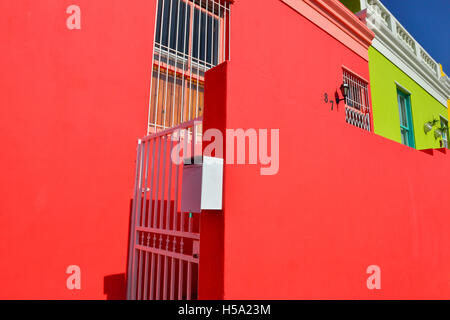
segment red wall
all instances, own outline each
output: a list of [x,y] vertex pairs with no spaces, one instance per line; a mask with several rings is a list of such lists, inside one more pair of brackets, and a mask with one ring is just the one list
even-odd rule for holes
[[[417,151],[346,124],[343,104],[333,110],[323,102],[323,93],[333,94],[343,81],[341,65],[345,65],[364,77],[369,79],[367,62],[313,25],[287,6],[278,1],[265,0],[261,1],[238,1],[233,7],[232,40],[232,59],[227,66],[210,71],[207,77],[206,101],[213,101],[213,95],[226,94],[226,104],[208,103],[205,109],[205,128],[221,123],[213,116],[217,111],[227,115],[221,128],[280,128],[280,172],[273,176],[261,176],[258,165],[225,165],[224,211],[217,216],[223,218],[224,237],[216,240],[217,249],[224,245],[224,276],[218,280],[205,271],[205,259],[200,266],[200,281],[206,283],[209,277],[223,286],[222,296],[227,299],[255,298],[262,299],[342,298],[373,299],[414,298],[450,298],[450,218],[447,206],[450,175],[449,156],[441,151],[428,153]],[[381,290],[368,290],[366,269],[370,265],[381,266]],[[211,289],[201,292],[203,298],[218,293]],[[202,230],[208,228],[208,224],[202,224]]]
[[[82,298],[121,298],[124,293],[130,202],[133,190],[137,139],[146,133],[155,6],[155,1],[141,0],[57,0],[0,1],[0,70],[0,129],[2,153],[0,160],[0,299],[35,298],[77,299]],[[82,290],[69,291],[66,287],[66,267],[73,264],[81,267]],[[66,26],[66,7],[74,3],[81,7],[81,30],[68,30]]]

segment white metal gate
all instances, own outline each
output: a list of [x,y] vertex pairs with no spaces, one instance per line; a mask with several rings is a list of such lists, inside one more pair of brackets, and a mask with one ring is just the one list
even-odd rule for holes
[[183,162],[183,158],[189,158],[201,154],[201,117],[173,128],[150,135],[139,141],[137,151],[135,187],[132,211],[129,245],[129,254],[127,278],[127,299],[136,300],[188,300],[197,298],[200,239],[198,214],[184,212],[180,212]]

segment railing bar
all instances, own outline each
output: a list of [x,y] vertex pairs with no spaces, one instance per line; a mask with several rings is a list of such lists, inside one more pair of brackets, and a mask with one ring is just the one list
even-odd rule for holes
[[163,229],[164,223],[164,216],[165,210],[164,203],[165,199],[166,183],[166,174],[167,154],[167,141],[171,139],[167,136],[165,136],[164,141],[163,157],[162,172],[162,181],[161,196],[161,200],[159,216],[159,229]]
[[140,157],[142,142],[140,139],[138,143],[136,159],[135,182],[135,187],[133,201],[131,217],[130,235],[129,252],[128,271],[127,276],[127,299],[133,299],[132,289],[135,275],[133,271],[134,269],[133,264],[134,260],[135,248],[134,249],[135,243],[135,231],[136,227],[135,223],[136,204],[136,200],[138,192],[138,178],[140,165],[140,161],[141,155]]
[[[150,283],[150,300],[154,300],[154,296],[155,274],[154,270],[155,266],[155,256],[154,252],[150,250],[150,247],[145,248],[147,249],[143,249],[143,250],[151,252],[151,264]],[[155,242],[153,238],[153,246]],[[151,236],[150,237],[151,239]]]
[[163,137],[159,137],[159,148],[157,166],[156,186],[155,191],[155,198],[154,202],[155,202],[153,214],[153,227],[157,228],[158,224],[158,210],[159,200],[158,202],[159,194],[160,177],[161,157],[161,149],[162,141]]
[[[139,173],[138,186],[138,191],[136,199],[137,203],[136,219],[136,223],[140,226],[141,218],[141,209],[142,193],[140,192],[142,189],[142,183],[143,179],[142,176],[143,172],[143,168],[142,164],[144,160],[144,156],[145,152],[144,149],[145,143],[140,145],[142,149],[140,155]],[[137,279],[134,279],[132,289],[133,293],[132,294],[133,298],[131,299],[135,299],[136,293],[136,280],[139,279],[138,272],[139,274],[140,269],[138,265],[137,264],[137,257],[135,253],[133,264],[134,267],[133,272],[136,277],[137,275]],[[137,236],[137,232],[135,235],[134,243],[135,245],[137,240],[138,242]]]
[[[174,300],[175,282],[175,263],[176,259],[173,257],[171,257],[171,271],[170,290],[170,300]],[[173,237],[172,252],[175,252],[176,244],[176,237]]]
[[[171,209],[170,211],[171,203],[171,185],[173,165],[172,159],[169,156],[169,168],[168,189],[166,213],[165,226],[166,230],[169,230],[170,221],[170,217]],[[165,257],[164,270],[164,278],[163,295],[163,299],[167,301],[168,279],[168,259],[166,255]],[[170,238],[167,234],[166,239],[166,251],[168,252],[169,250],[169,246]],[[171,155],[172,147],[172,137],[169,138],[169,152]]]
[[[145,143],[144,143],[143,147],[144,151],[144,155],[145,171],[144,178],[141,180],[145,180],[144,187],[144,196],[142,200],[143,202],[141,216],[140,226],[144,226],[146,219],[146,210],[147,194],[148,172],[148,167],[150,147],[150,141]],[[139,254],[138,281],[138,295],[137,300],[141,300],[142,296],[142,275],[143,261],[142,250]],[[144,233],[140,231],[141,239],[142,244],[144,240]],[[143,195],[142,194],[142,187],[139,194]]]
[[[183,167],[183,161],[180,165],[176,165],[175,193],[174,198],[174,210],[173,208],[174,215],[172,228],[172,232],[178,233],[177,228],[178,209],[179,189],[179,174]],[[173,300],[175,299],[175,263],[176,261],[174,257],[172,259],[172,273],[170,299]],[[172,251],[176,253],[176,248],[177,240],[174,234],[173,242],[173,246]],[[178,136],[178,143],[181,144],[182,138],[181,140],[182,132],[180,129]]]
[[199,240],[200,238],[200,233],[184,232],[172,230],[167,230],[155,228],[138,227],[137,226],[136,231],[144,232],[155,233],[172,236],[188,238],[188,239]]
[[[149,140],[148,145],[147,159],[146,166],[146,178],[144,195],[145,193],[144,200],[144,213],[146,213],[147,219],[144,219],[144,223],[141,225],[149,226],[151,218],[152,191],[153,191],[152,187],[153,177],[154,165],[155,141]],[[143,296],[143,300],[147,300],[148,286],[148,265],[149,255],[146,251],[145,257],[144,272],[144,281]],[[148,182],[148,162],[150,158],[150,144],[152,149],[151,172],[151,179],[150,183],[151,187],[150,189],[149,204],[148,209],[146,208],[148,189],[147,190]],[[147,232],[147,245],[149,245],[149,235]]]
[[[142,273],[143,265],[142,261],[143,259],[143,254],[142,250],[139,250],[139,256],[138,275],[138,283],[137,296],[137,300],[141,300],[142,298]],[[140,234],[141,242],[142,244],[143,238],[143,233]]]
[[191,262],[187,262],[188,266],[187,273],[187,300],[191,300],[192,280],[192,269]]
[[194,263],[198,263],[199,259],[194,257],[190,255],[178,253],[177,252],[165,251],[167,250],[157,248],[138,245],[136,247],[137,250],[140,250],[155,254],[155,255],[162,256],[172,257],[181,261]]
[[[158,210],[158,200],[160,173],[161,150],[162,139],[161,136],[154,137],[154,142],[159,141],[157,166],[156,179],[156,183],[154,201],[155,202],[154,209],[152,213],[152,222],[153,228],[157,228],[157,222],[158,224],[157,218],[158,218],[157,214]],[[154,300],[154,296],[155,276],[155,269],[155,256],[152,252],[151,273],[150,296],[150,300]],[[153,246],[155,246],[156,236],[155,234],[153,237]],[[153,203],[153,198],[152,201]],[[159,255],[158,258],[159,260]]]
[[153,209],[154,187],[153,189],[154,183],[154,174],[156,146],[159,139],[157,138],[148,141],[152,141],[152,159],[151,172],[150,189],[149,206],[148,213],[148,217],[146,226],[149,227],[152,225],[152,220],[154,219],[153,214]]
[[[161,229],[163,228],[164,221],[164,214],[165,182],[166,164],[167,148],[167,144],[168,136],[165,136],[164,139],[163,160],[162,171],[162,177],[161,202],[161,207],[159,213],[159,224],[158,228]],[[157,266],[157,277],[156,296],[157,301],[160,299],[161,279],[161,255],[158,255]],[[162,249],[162,236],[160,233],[159,238],[159,248]]]
[[199,117],[183,123],[172,128],[165,129],[164,131],[160,131],[143,138],[142,141],[144,142],[157,137],[161,137],[169,134],[179,129],[182,129],[191,127],[197,120],[197,122],[202,121],[202,117]]
[[[188,262],[187,279],[187,300],[191,300],[192,281],[192,266],[190,261]],[[190,215],[188,219],[188,232],[192,232],[192,216]]]
[[[148,294],[148,267],[149,253],[147,252],[145,252],[145,264],[144,271],[145,269],[144,280],[143,300],[147,300]],[[147,236],[147,246],[148,246],[150,241],[149,239],[150,235],[148,233]]]
[[[178,300],[182,300],[183,299],[182,295],[183,289],[183,273],[184,261],[181,259],[179,259],[179,264],[178,275],[179,273],[178,282]],[[181,242],[180,245],[181,247]]]
[[[170,229],[170,224],[171,204],[172,184],[172,180],[173,162],[170,156],[169,156],[169,168],[168,189],[168,197],[166,211],[166,218],[165,229],[168,230]],[[173,144],[173,134],[169,139],[169,154],[171,155],[172,154]]]

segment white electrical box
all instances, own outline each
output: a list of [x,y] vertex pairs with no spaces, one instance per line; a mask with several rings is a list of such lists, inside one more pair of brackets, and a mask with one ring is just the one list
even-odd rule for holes
[[222,210],[223,168],[224,160],[220,158],[209,157],[205,156],[203,157],[185,158],[184,163],[182,179],[182,187],[181,208],[182,212],[186,212],[199,213],[203,210]]

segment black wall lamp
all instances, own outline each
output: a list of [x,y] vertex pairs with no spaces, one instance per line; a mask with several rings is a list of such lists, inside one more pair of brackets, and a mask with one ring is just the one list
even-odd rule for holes
[[339,104],[340,101],[346,100],[347,97],[349,92],[349,85],[347,83],[343,83],[340,88],[341,92],[343,96],[343,98],[342,99],[338,97],[336,100],[337,103]]

